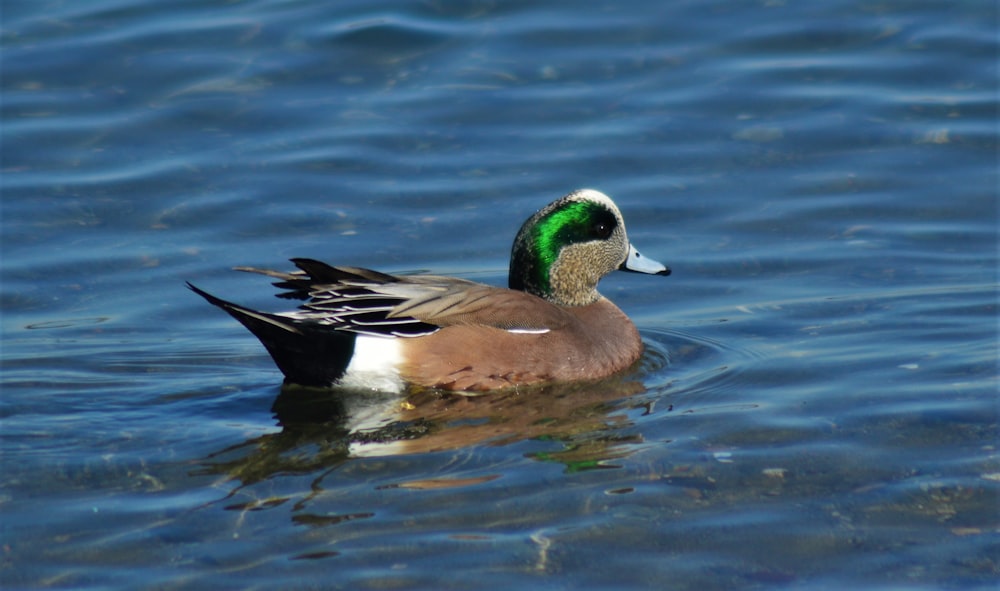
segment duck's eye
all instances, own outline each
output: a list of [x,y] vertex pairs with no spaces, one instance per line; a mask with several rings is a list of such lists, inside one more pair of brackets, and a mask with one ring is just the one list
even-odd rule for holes
[[598,221],[593,224],[592,231],[598,238],[603,239],[607,239],[611,234],[613,230],[613,225],[604,221]]

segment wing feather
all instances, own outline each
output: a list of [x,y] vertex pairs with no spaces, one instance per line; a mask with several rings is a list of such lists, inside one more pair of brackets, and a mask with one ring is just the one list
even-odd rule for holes
[[280,280],[273,284],[284,291],[278,297],[305,300],[298,310],[284,315],[292,318],[310,321],[361,334],[410,337],[430,334],[444,327],[456,325],[484,325],[521,333],[540,333],[558,328],[570,320],[568,313],[538,297],[519,291],[489,286],[464,279],[429,275],[392,275],[358,267],[335,267],[310,259],[291,259],[299,271],[283,272],[251,267],[237,267],[238,270],[262,274]]

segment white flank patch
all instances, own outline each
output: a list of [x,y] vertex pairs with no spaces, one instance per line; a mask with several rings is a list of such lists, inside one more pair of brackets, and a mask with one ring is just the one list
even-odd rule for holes
[[544,334],[550,332],[550,329],[546,328],[514,328],[510,329],[507,329],[507,332],[515,334]]
[[376,390],[390,392],[402,392],[404,384],[399,374],[398,368],[402,360],[401,349],[399,339],[393,338],[358,335],[355,342],[354,353],[344,375],[338,384],[345,387]]

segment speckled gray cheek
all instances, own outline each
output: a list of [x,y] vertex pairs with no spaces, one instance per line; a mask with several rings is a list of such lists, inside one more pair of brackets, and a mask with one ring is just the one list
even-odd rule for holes
[[569,306],[580,306],[592,303],[600,297],[596,289],[596,282],[598,278],[589,277],[585,269],[589,268],[590,257],[581,243],[565,247],[560,257],[550,268],[549,280],[550,288],[547,299],[560,305]]
[[627,251],[623,230],[616,230],[609,239],[568,245],[562,249],[556,262],[551,266],[549,274],[550,293],[548,299],[562,305],[577,306],[593,303],[601,297],[597,289],[597,285],[601,278],[619,267]]
[[618,224],[614,232],[607,242],[609,261],[608,273],[618,268],[624,262],[628,255],[629,245],[625,228],[624,223],[620,215],[617,216]]

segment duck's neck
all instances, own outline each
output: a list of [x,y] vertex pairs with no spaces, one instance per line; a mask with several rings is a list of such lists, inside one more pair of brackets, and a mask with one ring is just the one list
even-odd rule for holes
[[594,303],[603,297],[597,292],[596,286],[600,276],[593,271],[592,261],[588,260],[585,251],[572,245],[564,248],[558,257],[550,261],[536,250],[517,249],[513,250],[508,280],[508,286],[512,289],[523,291],[542,298],[561,306],[582,306]]

